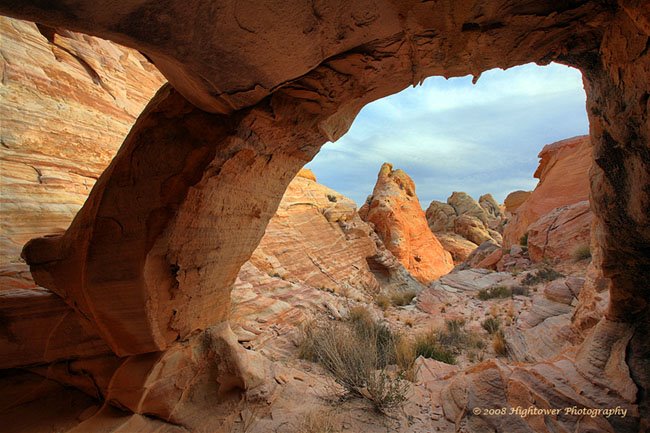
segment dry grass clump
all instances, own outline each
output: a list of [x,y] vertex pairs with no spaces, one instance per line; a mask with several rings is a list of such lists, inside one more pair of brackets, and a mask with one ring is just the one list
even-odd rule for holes
[[331,413],[322,410],[318,411],[315,410],[305,415],[296,432],[297,433],[336,433],[337,431],[333,424]]
[[507,343],[503,332],[504,331],[500,330],[493,334],[492,344],[494,352],[499,356],[504,356],[508,354]]
[[489,317],[482,322],[482,326],[488,333],[488,334],[492,335],[498,331],[500,329],[501,323],[500,319],[497,317]]
[[397,306],[402,306],[409,305],[412,301],[415,298],[416,294],[415,290],[406,290],[402,291],[396,291],[390,294],[390,298],[392,305]]
[[551,281],[565,276],[560,273],[549,267],[544,267],[544,268],[537,270],[535,274],[527,274],[522,281],[523,286],[529,286],[537,284],[543,282]]
[[394,290],[387,294],[381,293],[375,297],[375,304],[385,311],[389,306],[402,306],[409,305],[415,297],[417,293],[413,290]]
[[467,331],[463,320],[446,320],[444,329],[433,330],[417,335],[413,342],[415,357],[421,356],[427,358],[433,359],[450,364],[456,364],[458,355],[467,352],[470,358],[476,358],[476,353],[477,349],[485,349],[485,343],[479,335],[473,332]]
[[422,357],[432,359],[449,364],[456,364],[457,360],[451,350],[442,346],[439,341],[439,335],[438,331],[430,331],[416,336],[413,346],[413,350],[415,358],[422,356]]
[[409,386],[406,379],[407,371],[402,367],[390,368],[388,367],[400,363],[407,364],[406,360],[398,360],[398,353],[397,349],[400,345],[400,337],[392,332],[386,324],[374,320],[369,312],[361,308],[355,308],[350,310],[350,316],[347,321],[330,323],[320,325],[314,322],[306,326],[303,331],[303,341],[299,352],[302,357],[319,363],[332,374],[336,382],[344,387],[351,394],[368,399],[379,412],[399,406],[405,401]]
[[591,252],[590,245],[586,244],[578,246],[574,251],[573,254],[574,261],[578,262],[584,260],[591,259],[592,255]]

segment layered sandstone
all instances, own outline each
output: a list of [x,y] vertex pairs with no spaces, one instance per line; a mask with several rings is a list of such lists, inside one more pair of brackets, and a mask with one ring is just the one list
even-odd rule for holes
[[508,222],[504,230],[504,245],[508,247],[519,243],[520,239],[528,230],[530,225],[540,218],[556,208],[584,201],[589,199],[589,169],[591,165],[592,144],[588,136],[580,136],[561,141],[545,146],[539,154],[540,162],[534,176],[539,182],[534,191],[518,206],[512,203],[516,197],[511,197],[509,209],[514,215]]
[[149,61],[137,51],[101,39],[67,31],[53,29],[0,16],[0,25],[3,84],[0,88],[2,126],[0,136],[2,143],[0,182],[2,190],[0,213],[0,266],[20,263],[20,250],[27,241],[37,236],[64,231],[84,202],[96,180],[111,160],[145,105],[165,80]]
[[402,170],[393,170],[392,165],[384,163],[381,168],[372,195],[361,209],[360,214],[364,220],[373,224],[375,230],[387,248],[404,266],[413,276],[423,283],[427,283],[449,272],[453,267],[453,262],[451,256],[442,246],[438,240],[429,229],[423,212],[415,192],[415,186],[411,178]]
[[376,238],[372,228],[360,219],[353,201],[326,186],[319,184],[311,171],[302,169],[289,185],[275,214],[268,224],[266,231],[250,260],[256,267],[270,275],[315,287],[349,295],[355,290],[360,296],[373,294],[388,286],[417,286],[416,282],[411,280],[398,261],[389,259],[390,254]]

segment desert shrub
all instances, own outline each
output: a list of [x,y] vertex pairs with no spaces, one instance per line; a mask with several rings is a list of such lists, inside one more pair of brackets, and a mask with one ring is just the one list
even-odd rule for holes
[[522,281],[522,285],[529,286],[534,285],[543,282],[551,281],[560,278],[564,276],[564,275],[560,273],[549,267],[545,267],[538,270],[534,273],[527,274]]
[[344,387],[351,394],[368,399],[379,412],[398,406],[404,402],[409,386],[404,368],[398,367],[397,372],[390,372],[388,366],[401,362],[407,364],[408,360],[399,360],[397,349],[400,344],[400,337],[392,332],[386,324],[374,320],[368,311],[358,307],[351,309],[349,320],[321,325],[312,322],[303,329],[303,339],[300,349],[300,356],[318,362],[334,377],[335,381]]
[[489,317],[482,322],[482,327],[491,335],[498,331],[500,328],[501,323],[499,318],[495,317]]
[[495,286],[485,289],[480,289],[476,297],[481,300],[487,300],[495,298],[507,298],[512,296],[512,291],[510,288],[503,286]]
[[439,341],[439,333],[435,331],[429,331],[429,332],[418,335],[415,340],[413,347],[416,358],[420,356],[449,364],[456,364],[456,359],[453,353],[448,349],[442,346]]
[[529,296],[529,290],[527,287],[523,286],[514,286],[511,289],[513,297],[514,295]]
[[573,257],[576,262],[578,261],[590,259],[591,257],[591,253],[590,246],[587,244],[579,246],[574,250],[573,255]]
[[406,290],[404,291],[396,291],[391,294],[390,298],[392,305],[397,306],[402,306],[409,305],[416,295],[416,292],[413,290]]
[[508,354],[507,343],[503,332],[504,331],[500,330],[493,334],[492,345],[494,350],[496,354],[500,356],[504,356]]
[[337,197],[335,195],[327,194],[327,197],[330,202],[337,202]]
[[525,233],[525,234],[520,237],[520,242],[519,242],[521,246],[527,246],[528,244],[528,232]]

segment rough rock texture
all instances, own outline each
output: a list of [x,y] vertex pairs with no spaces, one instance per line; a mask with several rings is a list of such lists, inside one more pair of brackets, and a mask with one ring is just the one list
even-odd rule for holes
[[[532,62],[545,63],[556,60],[583,71],[593,153],[591,200],[595,221],[593,234],[610,295],[607,317],[601,320],[580,349],[575,360],[569,357],[528,367],[504,367],[493,361],[463,375],[460,386],[451,387],[447,416],[472,430],[531,431],[638,431],[647,427],[649,390],[648,340],[648,270],[650,266],[650,168],[648,119],[650,58],[648,50],[650,13],[647,2],[636,0],[576,2],[501,1],[471,0],[409,3],[400,0],[368,2],[271,2],[260,8],[253,3],[121,2],[0,0],[0,12],[48,25],[86,31],[136,48],[146,54],[178,90],[164,89],[145,110],[109,169],[102,175],[78,217],[63,236],[30,242],[24,253],[40,284],[63,295],[67,303],[81,313],[117,354],[142,353],[165,347],[228,317],[229,289],[239,269],[255,248],[288,183],[325,141],[340,137],[363,105],[433,75],[458,76]],[[505,402],[551,406],[630,407],[626,419],[593,419],[541,418],[472,417],[470,410],[478,404],[502,406]]]
[[401,170],[394,170],[390,164],[386,163],[381,167],[376,184],[371,197],[359,212],[364,220],[373,224],[375,230],[387,248],[404,266],[413,276],[423,283],[427,283],[449,272],[453,267],[453,262],[450,254],[443,247],[428,227],[425,216],[415,192],[415,185],[409,176]]
[[445,249],[451,253],[455,264],[463,263],[477,247],[488,240],[501,245],[502,239],[500,233],[496,229],[501,229],[501,223],[503,219],[503,214],[498,204],[490,194],[483,195],[478,202],[464,192],[453,192],[446,203],[432,201],[426,211],[426,218],[432,232],[440,239]]
[[588,201],[583,201],[574,204],[557,208],[541,217],[528,227],[528,252],[531,259],[536,263],[544,260],[557,261],[575,260],[576,250],[580,248],[588,248],[590,243],[590,234],[593,215]]
[[514,244],[518,244],[521,237],[527,232],[530,225],[546,214],[558,207],[572,204],[589,199],[589,170],[592,160],[592,145],[589,136],[579,136],[545,146],[539,154],[540,162],[534,176],[539,182],[535,189],[522,204],[511,211],[515,214],[507,223],[504,230],[504,246],[508,247]]

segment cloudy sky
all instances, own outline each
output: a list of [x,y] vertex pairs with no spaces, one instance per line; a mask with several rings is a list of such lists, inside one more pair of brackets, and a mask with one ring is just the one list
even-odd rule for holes
[[416,183],[416,192],[425,210],[432,199],[443,201],[454,191],[465,191],[476,199],[484,193],[492,193],[501,203],[509,192],[519,189],[533,189],[538,181],[532,177],[538,163],[537,155],[544,145],[566,138],[588,133],[588,123],[585,107],[585,97],[580,71],[556,64],[543,67],[530,64],[505,70],[492,70],[484,73],[475,86],[469,77],[446,79],[439,77],[428,78],[423,84],[367,105],[360,113],[347,134],[335,143],[327,143],[307,167],[312,169],[320,182],[351,198],[361,205],[372,191],[381,163],[388,162],[406,171]]

